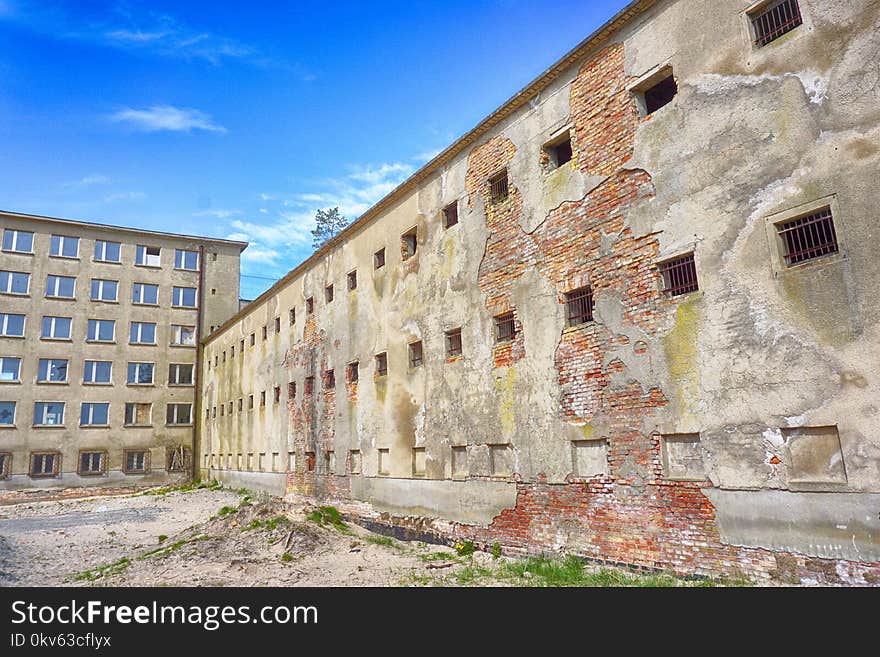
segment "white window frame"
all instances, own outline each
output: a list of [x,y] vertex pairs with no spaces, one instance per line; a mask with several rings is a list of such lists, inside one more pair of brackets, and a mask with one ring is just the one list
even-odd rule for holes
[[[35,236],[34,232],[7,228],[4,231],[2,244],[0,246],[3,246],[2,251],[29,254],[34,254],[33,246],[34,247]],[[30,235],[31,247],[29,250],[22,250],[18,248],[19,237],[24,234]],[[6,233],[8,232],[12,234],[12,240],[9,248],[5,248],[6,238]]]
[[[0,357],[0,383],[20,383],[21,379],[21,370],[22,358],[11,356]],[[3,371],[6,361],[17,361],[17,366],[14,378],[7,379],[3,377]]]
[[[138,322],[132,321],[130,325],[130,330],[129,334],[130,344],[137,345],[157,345],[157,324],[150,322]],[[152,326],[153,330],[154,338],[152,342],[145,342],[142,340],[143,326]],[[132,339],[132,332],[135,328],[137,325],[137,339]]]
[[[44,384],[59,384],[68,382],[69,370],[70,367],[68,359],[57,359],[47,358],[38,360],[37,377],[37,383]],[[65,365],[64,378],[60,380],[53,380],[50,378],[40,379],[41,362],[47,362],[47,376],[50,376],[53,363],[64,363]]]
[[[118,302],[118,298],[119,282],[111,279],[91,279],[90,290],[90,300],[95,301],[111,303],[115,303]],[[113,298],[104,298],[105,287],[110,287],[104,284],[111,284],[115,285]],[[93,296],[95,282],[98,284],[97,287],[98,296]]]
[[0,403],[12,405],[12,419],[10,423],[6,424],[0,423],[0,427],[10,427],[15,426],[18,402],[11,400],[2,400]]
[[[121,253],[122,247],[121,243],[107,240],[95,240],[95,248],[93,260],[96,262],[109,263],[114,263],[118,264],[121,263]],[[119,247],[119,259],[115,260],[107,258],[107,246],[112,244]],[[99,257],[99,249],[101,253]]]
[[[79,259],[80,247],[80,237],[52,234],[50,238],[50,257],[72,259]],[[65,246],[70,239],[76,243],[75,255],[64,255]],[[57,254],[55,251],[56,240],[59,248]]]
[[[66,403],[62,401],[34,401],[34,411],[33,426],[41,427],[46,426],[64,426],[66,413]],[[50,404],[61,404],[61,414],[60,421],[55,423],[50,423],[46,422],[47,416],[47,406]],[[43,405],[43,410],[42,417],[38,417],[37,409],[38,405]]]
[[[194,326],[186,325],[171,325],[171,339],[170,346],[196,347],[196,331]],[[187,329],[191,330],[193,338],[191,344],[185,343],[181,341],[182,329]]]
[[[81,406],[80,420],[79,427],[105,427],[110,426],[110,402],[82,402]],[[97,424],[94,422],[95,408],[105,406],[106,406],[106,422],[102,424]],[[88,422],[83,422],[83,413],[88,407]]]
[[[124,426],[131,427],[145,427],[152,426],[152,402],[125,402],[124,411]],[[137,405],[144,405],[148,407],[148,422],[145,424],[140,424],[136,422],[137,416]],[[131,421],[129,421],[129,407],[133,407],[133,412],[131,417]]]
[[[194,365],[190,363],[169,363],[169,376],[168,381],[169,385],[178,386],[190,386],[194,385]],[[190,374],[188,382],[181,382],[181,368],[185,368],[190,367]]]
[[[54,274],[48,274],[46,282],[46,291],[45,296],[49,298],[66,299],[75,299],[76,295],[76,277],[65,276]],[[71,296],[64,296],[58,293],[61,282],[66,279],[67,280],[73,280],[73,288]],[[50,283],[54,277],[55,280],[53,288],[50,292]]]
[[[199,268],[199,251],[194,251],[182,249],[175,249],[175,264],[174,268],[177,270],[198,272]],[[186,257],[189,253],[195,256],[195,266],[191,268],[186,266]]]
[[[161,247],[157,247],[145,245],[137,245],[136,250],[135,265],[144,267],[161,268]],[[147,252],[150,250],[154,250],[158,251],[158,254],[152,255]]]
[[[30,273],[7,270],[1,270],[0,274],[8,274],[5,287],[0,289],[0,293],[15,296],[29,296],[30,292],[30,285],[31,277]],[[13,290],[13,283],[15,275],[24,276],[26,279],[26,290],[23,292],[17,292]]]
[[[26,315],[15,313],[0,313],[0,337],[24,337],[26,329],[27,319]],[[21,334],[14,334],[8,333],[9,325],[9,317],[22,317],[22,330]]]
[[[192,412],[193,408],[191,403],[169,403],[166,407],[166,426],[187,426],[192,425]],[[180,407],[189,407],[188,418],[186,422],[180,422],[179,411]],[[174,421],[169,423],[169,415],[172,411],[172,409],[176,409],[172,413]]]
[[[112,385],[113,361],[84,360],[83,365],[83,383],[93,385]],[[109,364],[110,366],[108,376],[106,381],[102,381],[96,380],[97,366],[100,364]],[[90,378],[88,377],[89,369],[89,365],[92,365]]]
[[[155,384],[155,362],[139,361],[131,361],[127,363],[126,374],[127,385],[136,386],[151,386]],[[149,382],[139,382],[141,366],[150,366],[151,376]],[[135,371],[134,382],[129,375],[133,364],[135,367]]]
[[[73,319],[69,317],[57,316],[43,316],[41,323],[41,339],[46,340],[72,340],[72,333]],[[69,320],[69,331],[67,335],[63,337],[59,337],[55,335],[56,331],[56,320],[60,320]],[[51,328],[49,334],[44,336],[42,328],[43,322],[47,319],[51,320],[50,325]]]
[[[136,305],[159,306],[159,286],[156,284],[134,282],[132,286],[132,303]],[[153,302],[144,301],[144,293],[147,288],[151,288],[155,290],[155,301]]]
[[[178,286],[174,286],[172,292],[172,307],[179,308],[196,309],[198,301],[197,296],[197,288]],[[193,299],[193,305],[184,304],[184,293],[188,291],[192,291]]]
[[[51,452],[37,452],[29,454],[29,468],[28,472],[29,476],[43,478],[57,476],[60,474],[60,465],[61,453],[53,451]],[[42,458],[44,466],[46,457],[52,457],[52,469],[47,472],[42,467],[39,471],[35,471],[33,466],[35,458]]]
[[[115,332],[116,320],[98,319],[87,319],[87,342],[107,343],[111,343],[115,342]],[[100,327],[102,322],[110,322],[113,329],[112,334],[112,338],[108,340],[104,340],[100,339]],[[92,337],[90,329],[94,321],[96,329],[94,337]]]

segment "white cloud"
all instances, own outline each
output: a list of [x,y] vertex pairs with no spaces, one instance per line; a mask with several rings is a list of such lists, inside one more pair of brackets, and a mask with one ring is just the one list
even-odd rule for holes
[[104,199],[104,202],[108,204],[123,201],[140,201],[147,198],[147,194],[140,192],[122,192],[120,193],[115,193],[107,195]]
[[69,189],[74,189],[88,187],[92,186],[109,184],[111,181],[110,177],[97,173],[88,175],[77,181],[62,184],[62,187]]
[[235,216],[240,215],[242,211],[236,210],[207,210],[193,213],[193,216],[198,217],[213,217],[219,219],[226,219]]
[[226,128],[215,123],[210,116],[198,110],[190,108],[180,108],[169,105],[155,105],[145,109],[136,109],[127,107],[111,115],[110,120],[127,124],[137,129],[149,132],[167,131],[188,132],[195,130],[223,133],[227,132]]

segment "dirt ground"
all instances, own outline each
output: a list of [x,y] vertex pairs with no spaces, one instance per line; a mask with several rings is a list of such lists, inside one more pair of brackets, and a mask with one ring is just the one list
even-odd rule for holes
[[664,576],[640,577],[619,571],[593,570],[571,562],[520,562],[484,553],[468,554],[470,545],[458,545],[461,550],[416,542],[400,542],[340,521],[332,509],[296,506],[243,491],[206,488],[191,490],[161,490],[132,495],[31,503],[0,507],[0,586],[484,586],[588,585],[605,586],[686,586],[694,583]]

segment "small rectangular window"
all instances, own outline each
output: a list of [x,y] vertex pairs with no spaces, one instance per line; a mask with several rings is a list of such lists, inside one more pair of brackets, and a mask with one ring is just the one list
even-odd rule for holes
[[196,308],[197,304],[197,289],[189,287],[178,287],[173,287],[172,302],[172,307],[185,308]]
[[64,424],[64,420],[65,402],[35,402],[34,409],[34,426],[58,426]]
[[7,251],[21,253],[33,253],[33,247],[34,233],[32,232],[10,229],[6,228],[3,233],[3,237],[2,250]]
[[458,204],[457,201],[446,206],[443,210],[444,228],[448,229],[455,225],[459,222],[458,209]]
[[813,259],[837,253],[839,248],[830,206],[815,212],[777,224],[776,228],[783,245],[786,264],[790,266]]
[[312,314],[314,311],[314,301],[313,297],[310,297],[306,299],[306,310],[307,314]]
[[334,288],[333,284],[325,286],[325,302],[328,303],[332,302],[334,298]]
[[102,427],[109,426],[109,403],[103,402],[98,403],[94,402],[85,402],[81,404],[81,412],[80,427]]
[[240,353],[243,357],[244,353],[245,345],[245,341],[246,340],[242,339],[240,341]]
[[494,203],[500,203],[507,199],[509,193],[508,180],[508,173],[506,168],[504,170],[489,179],[490,195],[490,200]]
[[591,287],[587,286],[565,294],[566,312],[566,323],[568,327],[578,326],[593,321],[593,314],[594,304],[593,295]]
[[280,317],[276,317],[274,321],[274,327],[275,333],[280,333],[281,329],[281,321]]
[[288,399],[295,399],[296,395],[296,383],[294,382],[289,382],[287,388],[288,386]]
[[195,326],[177,325],[171,325],[171,335],[170,346],[195,346]]
[[14,426],[15,422],[16,402],[12,401],[0,401],[0,426]]
[[421,341],[417,341],[409,344],[409,364],[411,368],[420,367],[423,363],[423,347]]
[[769,43],[800,26],[803,22],[798,0],[772,0],[757,10],[749,14],[753,32],[753,37],[757,46],[761,47]]
[[175,269],[191,271],[198,271],[198,251],[178,250],[175,250]]
[[146,450],[125,450],[123,457],[123,472],[126,474],[143,474],[150,470],[150,453]]
[[23,337],[25,326],[25,315],[21,314],[0,313],[0,336],[7,337]]
[[495,338],[496,342],[506,342],[514,340],[516,336],[516,327],[514,313],[510,312],[494,317],[495,329]]
[[543,149],[546,165],[548,169],[556,169],[570,162],[573,157],[573,153],[570,132],[566,131],[564,134],[554,139],[546,144]]
[[64,359],[40,359],[38,365],[38,374],[37,383],[63,383],[67,381],[68,369],[68,360]]
[[658,268],[663,280],[664,292],[667,296],[674,297],[696,292],[699,288],[695,263],[694,254],[690,253],[659,264]]
[[644,91],[644,98],[646,115],[650,115],[671,102],[677,94],[678,90],[674,76],[671,74]]
[[117,263],[121,262],[120,254],[121,248],[121,244],[117,242],[106,241],[102,240],[95,240],[94,259],[96,262]]
[[312,395],[314,391],[314,385],[315,377],[310,375],[309,377],[305,377],[304,382],[304,395]]
[[192,404],[185,403],[167,404],[166,425],[188,425],[192,423]]
[[140,245],[137,245],[135,263],[137,265],[149,267],[161,267],[161,251],[159,247],[152,247]]
[[152,345],[156,344],[156,324],[147,322],[131,322],[130,329],[130,344],[135,344]]
[[359,363],[357,360],[347,364],[346,375],[348,383],[356,383],[359,379]]
[[266,391],[261,391],[260,394],[260,405],[261,407],[266,405]]
[[152,385],[154,382],[154,374],[155,364],[147,362],[129,362],[127,369],[127,383],[130,385]]
[[13,382],[19,382],[20,380],[21,359],[13,357],[0,357],[0,382],[10,383]]
[[101,361],[85,360],[84,365],[83,384],[108,384],[112,383],[112,361]]
[[348,290],[355,290],[357,287],[357,270],[347,273],[347,282]]
[[268,326],[264,325],[261,330],[262,332],[262,339],[263,341],[267,340],[268,336]]
[[133,283],[132,294],[132,303],[139,305],[158,305],[158,285],[153,284]]
[[253,410],[254,406],[254,396],[255,395],[252,394],[248,395],[248,410]]
[[324,390],[331,390],[335,389],[336,384],[335,379],[335,372],[332,368],[324,372],[323,380],[323,384]]
[[127,402],[125,405],[125,411],[124,422],[126,426],[151,426],[151,403],[133,402]]
[[4,271],[0,271],[0,293],[5,294],[26,296],[29,292],[30,274],[24,272]]
[[296,320],[296,313],[295,308],[291,308],[289,311],[289,325],[292,326],[295,324]]
[[94,342],[113,342],[115,339],[115,320],[107,320],[89,319],[87,323],[87,341]]
[[76,259],[79,255],[79,238],[75,237],[56,235],[52,235],[50,242],[50,256]]
[[274,403],[280,403],[281,395],[281,387],[279,386],[275,386],[274,389],[274,400],[273,398]]
[[380,377],[387,375],[388,371],[387,352],[383,352],[375,356],[375,368],[376,376]]
[[401,251],[402,259],[405,260],[415,255],[417,250],[417,228],[412,228],[401,236]]
[[62,340],[70,340],[71,336],[72,318],[64,317],[58,317],[46,316],[42,318],[42,327],[41,338],[45,339]]
[[457,328],[445,332],[445,337],[446,355],[448,359],[462,355],[462,341],[461,328]]
[[53,275],[48,275],[46,286],[46,297],[73,299],[75,298],[75,285],[76,279],[72,277]]
[[55,477],[59,475],[60,471],[61,454],[57,452],[49,453],[32,453],[31,457],[29,475],[33,478],[42,478]]
[[374,268],[377,269],[384,267],[385,263],[385,248],[383,247],[374,253],[373,260],[374,258]]

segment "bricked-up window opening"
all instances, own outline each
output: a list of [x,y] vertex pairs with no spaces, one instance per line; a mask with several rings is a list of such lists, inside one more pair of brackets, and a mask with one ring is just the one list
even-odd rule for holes
[[578,326],[593,321],[593,314],[594,304],[592,288],[587,286],[565,294],[566,312],[566,323],[568,327]]
[[296,321],[296,313],[295,308],[291,308],[289,311],[289,325],[294,325]]
[[390,448],[380,448],[378,451],[378,460],[377,471],[379,475],[386,475],[390,474]]
[[347,274],[347,282],[348,290],[355,290],[357,287],[357,271],[352,271]]
[[260,406],[262,407],[266,405],[266,391],[261,391],[260,396]]
[[0,453],[0,480],[8,478],[11,470],[12,454],[7,452],[8,453]]
[[837,253],[839,249],[831,209],[827,207],[818,211],[777,225],[777,230],[783,244],[785,261],[789,266],[820,257]]
[[325,287],[325,299],[326,303],[332,302],[334,298],[334,285],[330,284]]
[[29,475],[33,478],[54,477],[58,476],[60,472],[61,453],[53,452],[51,453],[32,453],[31,459]]
[[387,354],[383,352],[375,356],[375,360],[376,376],[383,376],[387,375],[388,371]]
[[570,133],[566,132],[562,137],[557,138],[545,145],[544,150],[549,160],[550,169],[555,169],[568,163],[573,159],[573,152]]
[[384,267],[385,263],[385,248],[382,248],[374,253],[374,268],[377,269]]
[[751,20],[755,44],[759,47],[766,45],[783,35],[791,31],[803,23],[798,0],[780,0],[770,2],[749,15]]
[[660,80],[655,84],[644,91],[645,114],[648,116],[671,102],[677,94],[678,88],[674,76],[670,73],[669,75]]
[[279,403],[281,398],[281,387],[279,386],[275,386],[274,389],[274,403]]
[[306,310],[307,314],[312,314],[314,311],[314,297],[310,297],[306,299]]
[[666,295],[672,297],[684,295],[698,291],[699,287],[695,262],[693,252],[659,264],[658,268],[663,280],[663,290]]
[[126,474],[144,474],[150,469],[149,456],[149,452],[145,450],[125,450],[123,458],[123,472]]
[[516,336],[516,329],[514,313],[510,312],[498,316],[494,318],[495,328],[495,337],[497,343],[506,342],[514,340]]
[[304,395],[312,395],[314,391],[314,386],[315,378],[314,376],[310,376],[305,378],[304,383]]
[[315,470],[315,452],[305,452],[305,456],[306,464],[307,471],[312,472]]
[[105,474],[106,458],[104,452],[81,452],[79,462],[79,474],[84,476]]
[[356,383],[359,379],[359,362],[355,361],[348,364],[347,367],[347,382],[352,383]]
[[[350,471],[352,475],[357,475],[361,474],[362,470],[362,456],[360,450],[350,450]],[[2,476],[1,472],[0,476]]]
[[446,229],[450,228],[459,222],[458,209],[458,204],[457,201],[448,205],[443,209],[444,225]]
[[332,369],[330,369],[325,371],[323,378],[323,385],[325,390],[331,390],[335,389],[336,382],[335,381],[335,371]]
[[281,327],[281,319],[280,317],[276,317],[274,321],[274,329],[276,333],[280,333]]
[[295,399],[296,395],[296,383],[294,382],[289,382],[288,385],[288,399]]
[[417,341],[409,344],[409,364],[411,368],[420,367],[423,363],[423,346],[421,341]]
[[499,203],[507,199],[509,193],[508,180],[508,173],[506,169],[489,179],[490,188],[490,198],[493,203]]
[[417,248],[417,230],[414,228],[401,236],[401,246],[403,259],[405,260],[415,255]]
[[456,357],[462,355],[462,343],[461,328],[457,328],[445,332],[446,354],[447,358]]
[[147,426],[151,425],[151,403],[145,403],[129,402],[125,404],[125,412],[124,423],[128,426]]

